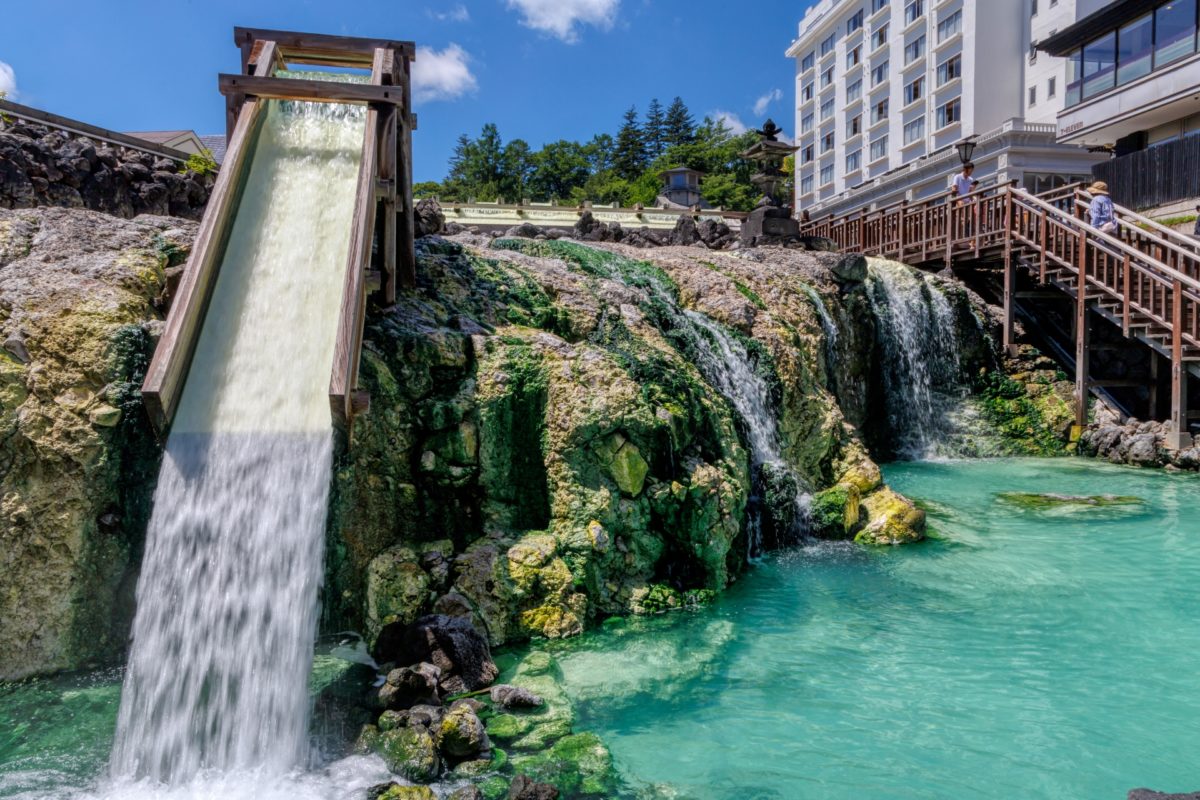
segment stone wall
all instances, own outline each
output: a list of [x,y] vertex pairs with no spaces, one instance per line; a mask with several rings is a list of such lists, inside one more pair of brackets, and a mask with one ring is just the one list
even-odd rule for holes
[[0,208],[27,208],[41,206],[57,206],[95,210],[125,218],[145,214],[200,219],[214,178],[183,171],[180,162],[72,134],[58,129],[10,117],[0,120]]

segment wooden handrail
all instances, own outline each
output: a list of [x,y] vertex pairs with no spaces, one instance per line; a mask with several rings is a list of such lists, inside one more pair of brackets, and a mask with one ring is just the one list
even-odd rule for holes
[[[1144,216],[1121,205],[1114,203],[1114,209],[1118,215],[1117,222],[1130,228],[1134,228],[1143,235],[1155,235],[1138,226],[1147,225],[1159,234],[1158,238],[1165,238],[1175,242],[1165,241],[1163,245],[1192,258],[1200,258],[1200,241],[1165,226],[1150,218]],[[1085,191],[1081,190],[1076,193],[1076,208],[1085,208],[1090,207],[1091,195]],[[1133,218],[1139,225],[1132,225],[1122,218]]]
[[250,76],[227,74],[219,74],[218,79],[220,93],[224,95],[241,95],[279,99],[315,102],[350,103],[373,103],[402,105],[405,99],[402,87],[314,80],[296,80],[263,76]]

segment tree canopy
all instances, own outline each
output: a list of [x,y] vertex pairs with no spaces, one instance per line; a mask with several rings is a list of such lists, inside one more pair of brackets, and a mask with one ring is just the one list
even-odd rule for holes
[[661,190],[660,172],[682,165],[702,172],[701,195],[712,206],[748,212],[759,198],[750,180],[752,166],[739,155],[757,139],[753,132],[735,136],[721,121],[706,117],[698,124],[681,98],[676,97],[665,111],[657,99],[651,101],[644,120],[634,106],[624,113],[615,135],[600,132],[586,142],[563,140],[549,142],[536,151],[522,138],[504,143],[496,125],[486,123],[476,139],[464,134],[457,139],[444,181],[418,183],[413,190],[418,197],[437,196],[445,200],[468,201],[518,200],[613,203],[628,207],[636,204],[653,205]]

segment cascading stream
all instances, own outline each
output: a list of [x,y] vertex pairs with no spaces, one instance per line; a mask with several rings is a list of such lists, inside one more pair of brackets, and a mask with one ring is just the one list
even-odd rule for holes
[[895,433],[895,450],[902,458],[914,460],[939,456],[939,448],[954,432],[953,413],[967,395],[962,383],[956,320],[951,304],[930,276],[896,263],[873,260],[870,266],[870,297],[878,327],[877,334],[884,358],[883,371],[889,429]]
[[315,633],[332,450],[328,389],[365,121],[365,108],[340,105],[270,101],[208,312],[164,456],[137,593],[138,604],[111,765],[113,781],[148,780],[178,787],[202,772],[220,775],[242,770],[277,776],[304,764],[308,746],[308,679]]

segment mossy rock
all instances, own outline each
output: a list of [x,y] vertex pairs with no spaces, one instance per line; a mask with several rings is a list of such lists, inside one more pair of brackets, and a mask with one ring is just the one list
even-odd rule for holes
[[1045,493],[1003,492],[997,495],[998,499],[1006,503],[1027,509],[1040,510],[1062,507],[1099,507],[1122,506],[1139,506],[1145,504],[1141,497],[1108,494],[1100,495],[1070,495]]
[[860,492],[855,484],[842,484],[818,493],[813,497],[810,511],[812,534],[818,537],[829,539],[851,539],[859,526],[860,518]]
[[390,771],[414,782],[427,783],[435,779],[440,771],[440,763],[433,734],[423,728],[409,728],[405,727],[379,733],[375,743],[375,748]]
[[865,512],[867,520],[865,527],[855,536],[855,541],[862,544],[879,545],[892,545],[912,543],[923,540],[926,521],[926,513],[908,499],[886,487],[882,487],[863,500],[861,507]]
[[485,800],[502,800],[507,797],[510,783],[508,779],[498,776],[492,776],[479,783],[478,787],[484,796]]
[[524,735],[533,727],[533,723],[529,718],[512,714],[498,714],[487,720],[485,728],[489,737],[498,741],[511,741]]
[[585,733],[563,737],[548,750],[534,755],[513,758],[513,771],[537,781],[554,785],[566,796],[600,797],[609,798],[616,794],[618,783],[609,751],[595,734]]
[[402,786],[394,784],[376,798],[376,800],[437,800],[437,795],[427,786]]

